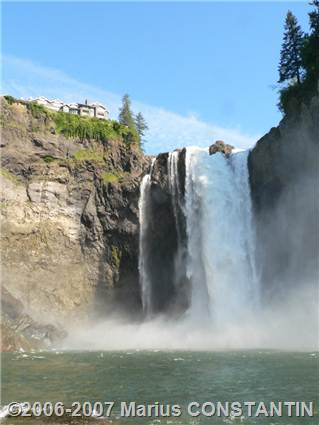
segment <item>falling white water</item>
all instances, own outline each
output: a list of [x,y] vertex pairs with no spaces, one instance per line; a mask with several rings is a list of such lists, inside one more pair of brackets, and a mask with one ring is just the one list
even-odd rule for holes
[[[151,200],[151,175],[145,176],[141,185],[141,194],[139,203],[140,215],[140,249],[139,266],[143,307],[147,320],[137,322],[115,315],[100,323],[93,325],[71,327],[64,348],[73,349],[95,349],[118,350],[124,349],[215,350],[258,348],[271,348],[307,350],[318,350],[317,287],[307,286],[288,293],[284,300],[277,302],[258,304],[259,285],[255,276],[254,257],[254,234],[247,165],[247,152],[236,152],[228,159],[219,153],[209,156],[206,149],[188,148],[186,156],[186,194],[185,205],[177,205],[176,211],[182,207],[186,217],[187,233],[187,255],[182,258],[186,267],[192,291],[191,305],[186,313],[173,320],[169,315],[151,315],[152,271],[150,267],[149,247]],[[178,189],[177,154],[171,154],[169,164],[170,191],[176,195]]]
[[192,294],[190,315],[200,320],[206,318],[223,327],[236,322],[253,310],[258,298],[258,286],[256,282],[254,260],[254,228],[252,224],[252,210],[248,177],[247,152],[237,152],[226,158],[221,152],[209,157],[207,149],[195,148],[187,148],[186,159],[186,202],[185,211],[187,224],[188,252],[187,273],[192,285]]
[[151,276],[147,266],[148,246],[148,231],[150,211],[150,201],[151,178],[155,157],[152,161],[150,169],[150,173],[145,175],[142,180],[140,188],[139,209],[139,221],[140,225],[139,240],[139,274],[141,293],[143,311],[147,317],[151,310]]
[[169,187],[172,198],[173,209],[176,223],[177,231],[178,238],[180,239],[180,229],[178,221],[178,212],[180,196],[180,187],[178,175],[178,165],[179,151],[174,151],[169,153],[168,160],[168,173]]
[[168,175],[169,187],[172,198],[172,203],[176,229],[177,239],[177,249],[174,260],[174,284],[178,295],[180,291],[181,282],[183,282],[183,278],[185,275],[185,263],[187,255],[186,248],[185,244],[183,243],[181,231],[180,215],[182,211],[184,214],[184,208],[181,202],[182,196],[181,192],[179,174],[178,169],[179,151],[174,151],[169,153],[168,160]]

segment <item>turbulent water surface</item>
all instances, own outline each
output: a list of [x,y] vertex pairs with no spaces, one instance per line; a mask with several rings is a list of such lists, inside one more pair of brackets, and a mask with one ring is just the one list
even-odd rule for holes
[[[318,376],[319,358],[318,353],[288,353],[260,351],[248,351],[211,353],[205,352],[122,352],[63,353],[4,354],[2,358],[2,405],[13,401],[62,401],[68,406],[74,401],[116,401],[111,420],[116,424],[134,423],[157,424],[195,424],[200,423],[215,424],[232,423],[255,424],[318,424],[318,415],[314,418],[243,418],[239,419],[208,417],[193,418],[187,415],[187,406],[189,402],[222,401],[262,401],[267,402],[280,400],[291,401],[302,400],[306,401],[317,400],[319,384]],[[180,404],[183,414],[176,418],[119,418],[119,406],[121,401],[143,403],[152,403],[156,401],[166,404]]]

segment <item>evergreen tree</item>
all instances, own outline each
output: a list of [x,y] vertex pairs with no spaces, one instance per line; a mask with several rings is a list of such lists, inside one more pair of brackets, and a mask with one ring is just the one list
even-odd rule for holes
[[283,82],[287,80],[296,79],[299,85],[301,82],[301,71],[302,67],[301,50],[303,43],[303,33],[300,26],[299,27],[296,17],[289,10],[286,17],[285,25],[285,29],[283,41],[280,58],[279,71],[279,83]]
[[148,126],[141,112],[139,112],[136,117],[135,120],[136,128],[140,138],[141,140],[145,134],[145,131],[148,130]]
[[131,102],[128,94],[125,94],[122,99],[122,106],[120,109],[119,118],[119,122],[124,125],[131,129],[136,129],[135,123],[134,116],[131,110]]
[[305,58],[308,54],[308,61],[306,61],[307,70],[317,72],[319,78],[319,0],[314,0],[309,4],[314,5],[315,9],[309,13],[310,29],[310,33],[306,41],[304,51],[305,49]]
[[[310,25],[311,32],[311,36],[316,36],[314,37],[319,38],[319,0],[314,0],[309,4],[315,7],[315,8],[316,9],[309,13]],[[318,50],[318,54],[319,56],[319,52]]]
[[315,91],[318,83],[319,73],[319,0],[314,0],[311,4],[316,8],[309,13],[310,29],[310,34],[305,37],[304,45],[302,51],[302,62],[306,72],[305,82],[309,91]]

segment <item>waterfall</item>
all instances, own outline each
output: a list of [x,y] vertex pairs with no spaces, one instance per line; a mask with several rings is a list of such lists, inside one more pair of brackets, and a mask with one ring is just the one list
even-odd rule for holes
[[151,177],[155,159],[152,159],[152,161],[149,174],[147,174],[143,177],[140,188],[139,209],[139,220],[140,224],[139,241],[139,265],[138,263],[141,294],[143,311],[147,317],[151,311],[151,292],[152,288],[151,283],[151,274],[148,267],[148,236],[149,224],[150,206],[151,200],[150,196],[151,186]]
[[169,153],[168,160],[168,173],[169,189],[172,196],[172,202],[177,231],[178,238],[178,242],[180,245],[181,239],[180,225],[179,218],[179,213],[181,194],[179,179],[178,172],[178,165],[179,151],[174,151]]
[[[194,321],[207,321],[219,325],[231,324],[241,320],[253,311],[258,301],[258,287],[255,269],[255,240],[247,161],[248,152],[244,151],[234,153],[228,157],[220,153],[210,156],[207,149],[199,148],[187,148],[185,160],[185,187],[182,188],[179,173],[179,151],[174,151],[167,156],[167,190],[169,194],[167,212],[171,216],[176,229],[176,246],[174,250],[174,258],[168,257],[173,264],[170,277],[174,289],[167,291],[175,298],[168,301],[170,308],[183,312]],[[149,317],[162,310],[155,309],[158,298],[168,296],[164,291],[167,284],[167,258],[160,268],[154,269],[159,252],[154,245],[154,230],[149,224],[159,226],[163,224],[156,221],[157,207],[152,202],[152,179],[153,161],[150,173],[144,176],[141,184],[139,206],[140,219],[139,266],[141,291],[144,314]]]
[[218,325],[225,325],[229,323],[235,323],[250,312],[258,301],[258,288],[254,260],[254,229],[252,217],[247,159],[248,152],[237,152],[226,158],[221,152],[209,157],[207,149],[195,148],[188,148],[186,155],[186,198],[185,211],[187,223],[188,250],[187,269],[187,275],[191,282],[192,292],[190,314],[195,318],[208,318]]
[[183,233],[185,226],[184,219],[185,215],[183,199],[178,169],[179,151],[174,151],[169,153],[168,160],[168,175],[169,189],[171,196],[177,236],[177,248],[174,260],[174,285],[176,289],[177,299],[175,303],[186,306],[188,297],[187,282],[185,281],[186,273],[186,269],[187,249],[186,242],[183,237]]

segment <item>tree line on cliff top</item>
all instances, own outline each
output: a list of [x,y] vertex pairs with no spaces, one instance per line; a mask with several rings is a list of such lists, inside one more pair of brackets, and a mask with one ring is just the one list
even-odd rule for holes
[[122,105],[120,109],[118,119],[119,123],[123,125],[128,127],[135,136],[138,144],[142,147],[144,141],[144,137],[145,133],[148,128],[147,124],[141,112],[140,112],[135,116],[131,109],[131,101],[129,95],[125,94],[122,99]]
[[279,92],[279,109],[286,114],[290,108],[294,107],[310,100],[314,93],[318,92],[319,66],[319,0],[313,0],[310,4],[315,8],[309,14],[309,33],[304,33],[298,23],[297,19],[290,10],[288,11],[285,22],[283,41],[280,55],[279,72],[279,82],[282,86]]

